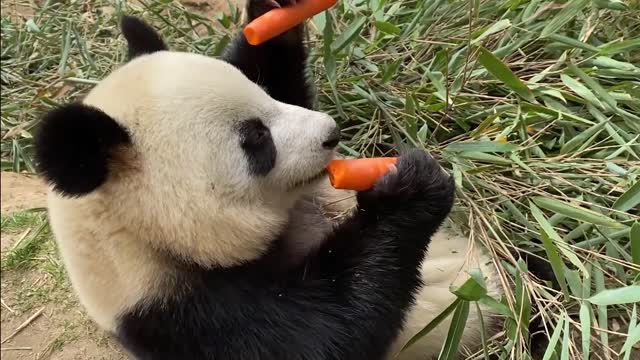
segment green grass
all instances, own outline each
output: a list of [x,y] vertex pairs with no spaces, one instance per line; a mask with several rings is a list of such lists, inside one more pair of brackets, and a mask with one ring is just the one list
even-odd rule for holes
[[[423,147],[440,157],[453,174],[460,189],[452,221],[486,247],[494,255],[504,281],[515,284],[500,304],[483,296],[481,280],[455,292],[464,295],[449,315],[461,321],[476,300],[501,309],[509,318],[503,335],[488,341],[475,358],[483,358],[485,352],[498,354],[500,358],[526,358],[526,326],[530,316],[542,316],[552,345],[546,353],[548,359],[631,358],[631,345],[640,338],[635,301],[639,300],[640,244],[640,8],[638,0],[498,1],[343,0],[329,12],[316,16],[311,30],[312,62],[319,94],[318,107],[337,118],[344,130],[343,152],[358,156],[384,155],[406,147]],[[47,1],[24,20],[11,19],[2,11],[2,170],[31,171],[31,133],[41,111],[81,95],[124,59],[123,43],[116,27],[119,13],[140,14],[158,26],[173,48],[218,56],[238,23],[239,13],[219,19],[228,29],[212,27],[212,21],[192,13],[174,1],[161,1],[136,6],[98,1],[76,1],[73,6]],[[560,289],[554,289],[534,279],[511,253],[515,247],[551,261]],[[453,330],[447,348],[455,345],[456,334]],[[543,310],[540,315],[531,312],[532,303]]]
[[52,248],[51,234],[45,212],[38,212],[28,211],[15,213],[7,216],[3,216],[1,225],[3,236],[15,236],[16,238],[7,252],[2,256],[1,267],[3,271],[21,268],[27,268],[39,261],[36,258],[41,251],[48,245]]
[[12,298],[12,305],[14,309],[24,312],[46,303],[54,301],[58,304],[67,307],[77,304],[70,291],[70,284],[65,270],[61,261],[49,227],[45,212],[39,211],[24,211],[2,216],[2,237],[8,236],[13,239],[11,246],[2,254],[1,265],[3,286],[6,284],[15,298]]

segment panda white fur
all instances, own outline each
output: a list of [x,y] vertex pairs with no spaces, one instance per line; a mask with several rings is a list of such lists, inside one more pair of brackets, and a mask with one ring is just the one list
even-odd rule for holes
[[[121,23],[131,60],[102,80],[80,103],[63,106],[46,114],[36,140],[35,155],[43,177],[50,183],[49,212],[52,229],[74,288],[90,317],[138,359],[376,359],[393,357],[405,342],[455,300],[449,285],[465,282],[467,268],[481,267],[492,295],[502,294],[491,260],[476,247],[468,248],[467,239],[440,229],[452,206],[455,186],[435,160],[419,150],[401,155],[398,165],[370,191],[359,193],[333,190],[323,172],[339,140],[338,126],[328,115],[311,110],[313,92],[305,78],[305,50],[302,43],[302,25],[262,45],[253,48],[240,33],[221,61],[195,54],[168,51],[162,39],[142,21],[126,16]],[[451,321],[446,321],[402,355],[402,359],[437,357]],[[463,347],[477,347],[481,330],[478,315],[472,308],[462,342]],[[249,21],[270,9],[274,1],[251,0],[248,5]],[[485,326],[492,329],[499,323],[496,315],[483,308]]]

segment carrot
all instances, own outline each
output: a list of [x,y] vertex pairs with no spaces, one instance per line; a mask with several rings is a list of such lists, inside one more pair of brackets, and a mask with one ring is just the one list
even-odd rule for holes
[[271,10],[254,20],[246,26],[243,32],[250,45],[258,45],[283,33],[299,24],[305,20],[333,6],[338,0],[298,0],[298,3],[292,6],[277,8]]
[[397,157],[379,157],[377,158],[349,159],[333,160],[328,165],[327,170],[332,186],[337,189],[343,189],[359,191],[363,191],[371,189],[377,180],[387,172],[392,165],[396,165]]

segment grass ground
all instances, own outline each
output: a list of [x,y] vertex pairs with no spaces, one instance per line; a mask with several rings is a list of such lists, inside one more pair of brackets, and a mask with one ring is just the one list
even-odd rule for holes
[[[451,221],[492,252],[505,282],[517,284],[499,304],[484,297],[481,283],[463,300],[454,315],[462,322],[467,301],[481,301],[499,308],[508,318],[506,329],[494,339],[486,339],[484,350],[505,359],[526,359],[526,325],[534,315],[541,317],[551,344],[545,354],[547,359],[640,359],[638,310],[640,288],[640,4],[637,0],[561,1],[522,0],[488,1],[344,0],[329,13],[316,16],[310,28],[319,108],[330,113],[341,123],[344,135],[343,152],[359,156],[385,155],[391,150],[411,146],[423,147],[444,159],[459,185],[458,202]],[[218,56],[240,17],[235,10],[212,21],[211,11],[203,16],[201,1],[186,5],[171,0],[128,3],[103,0],[37,3],[17,0],[2,2],[2,142],[0,151],[3,171],[31,172],[31,133],[41,112],[81,95],[124,59],[124,47],[116,26],[120,13],[139,14],[158,26],[173,48]],[[2,213],[2,238],[23,239],[15,246],[2,247],[3,339],[7,336],[5,325],[17,326],[44,305],[60,318],[77,310],[42,212]],[[64,347],[81,339],[97,347],[105,359],[109,345],[81,315],[68,323],[57,321],[60,337],[54,337],[37,356],[63,359]],[[511,252],[516,248],[550,261],[560,287],[554,288],[535,279]],[[20,350],[5,350],[1,355],[18,359]],[[20,347],[16,337],[2,346]],[[531,315],[532,304],[542,311]]]

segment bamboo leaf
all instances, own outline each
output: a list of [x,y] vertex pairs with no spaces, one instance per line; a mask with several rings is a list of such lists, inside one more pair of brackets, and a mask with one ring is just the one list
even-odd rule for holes
[[509,19],[504,19],[494,23],[469,43],[473,45],[479,42],[484,39],[488,36],[495,33],[499,32],[508,28],[511,27],[511,23]]
[[385,33],[393,35],[397,35],[401,33],[401,29],[395,25],[392,24],[384,21],[376,21],[375,24],[377,29]]
[[487,70],[491,74],[524,99],[530,102],[535,102],[534,95],[524,82],[517,77],[509,68],[509,67],[487,49],[480,47],[480,53],[478,60]]
[[564,327],[564,323],[566,318],[566,313],[563,313],[556,325],[548,344],[545,352],[543,356],[543,360],[550,360],[554,353],[555,353],[555,349],[561,334]]
[[541,211],[533,204],[531,204],[530,207],[532,214],[539,224],[541,228],[543,233],[546,233],[551,240],[556,244],[558,244],[557,249],[575,266],[582,271],[585,277],[588,277],[589,275],[586,269],[582,263],[576,255],[568,246],[559,236],[548,221]]
[[560,356],[561,360],[569,360],[569,353],[570,335],[570,321],[568,321],[564,322],[563,340],[561,346],[561,354]]
[[541,38],[545,38],[557,32],[572,19],[578,15],[590,2],[590,0],[571,0],[561,11],[557,13],[555,17],[550,21],[547,24],[541,31]]
[[412,337],[404,346],[401,351],[403,351],[420,339],[430,333],[434,329],[455,310],[458,306],[463,300],[458,298],[450,305],[437,316],[428,324],[421,330]]
[[631,228],[629,238],[630,236],[630,242],[632,259],[635,264],[640,265],[640,222],[635,222]]
[[600,49],[594,46],[572,38],[562,35],[553,33],[548,35],[548,39],[567,45],[572,47],[581,49],[596,53],[600,52]]
[[560,76],[563,83],[572,90],[579,96],[596,106],[603,108],[602,104],[592,92],[585,86],[576,80],[565,74],[561,74]]
[[336,53],[342,50],[346,47],[358,36],[365,24],[369,20],[365,17],[362,17],[352,23],[336,38],[331,46],[332,53]]
[[607,122],[601,122],[580,133],[567,142],[565,144],[560,150],[560,154],[568,154],[575,150],[584,146],[588,146],[591,145],[587,141],[593,137],[603,129],[607,124]]
[[443,347],[437,360],[455,360],[457,357],[460,340],[464,331],[469,312],[469,302],[462,300],[458,305],[453,315],[452,321]]
[[638,351],[633,349],[635,345],[640,343],[640,324],[637,324],[637,304],[635,304],[631,316],[631,321],[629,325],[628,333],[626,341],[623,345],[621,350],[624,354],[623,360],[631,360],[631,356],[633,351]]
[[583,360],[589,360],[590,353],[591,335],[591,308],[589,302],[583,301],[581,305],[579,317],[580,317],[580,321],[582,340],[582,344]]
[[462,142],[449,144],[446,149],[453,152],[488,152],[501,153],[508,152],[518,149],[517,145],[506,143],[497,142],[489,141],[473,141],[471,142]]
[[559,251],[557,247],[546,233],[543,230],[541,233],[541,239],[546,253],[551,265],[554,274],[557,280],[566,299],[570,298],[570,294],[567,285],[567,281],[566,276],[564,270],[564,264],[560,256]]
[[615,110],[617,107],[617,102],[596,80],[592,78],[575,65],[569,62],[568,68],[575,74],[590,88],[594,91],[596,95],[600,98],[609,106],[611,110]]
[[640,181],[636,181],[631,187],[616,200],[613,206],[614,209],[625,212],[636,207],[640,204]]
[[456,289],[452,289],[452,291],[457,297],[467,301],[477,301],[486,296],[487,292],[486,285],[482,276],[482,275],[478,269],[473,269],[469,271],[471,277],[466,281],[461,286]]
[[640,285],[631,285],[615,289],[610,289],[604,290],[600,292],[588,299],[590,303],[597,305],[614,305],[638,303],[640,302]]
[[532,199],[536,205],[546,209],[571,218],[593,224],[607,226],[617,228],[625,227],[618,222],[604,215],[597,213],[597,212],[555,199],[537,196]]
[[604,55],[614,55],[618,54],[622,52],[640,49],[640,38],[634,38],[636,39],[631,39],[618,42],[606,45],[602,45],[600,48],[600,53]]
[[467,159],[495,164],[502,165],[510,165],[513,163],[508,160],[501,157],[481,152],[460,152],[459,156]]

